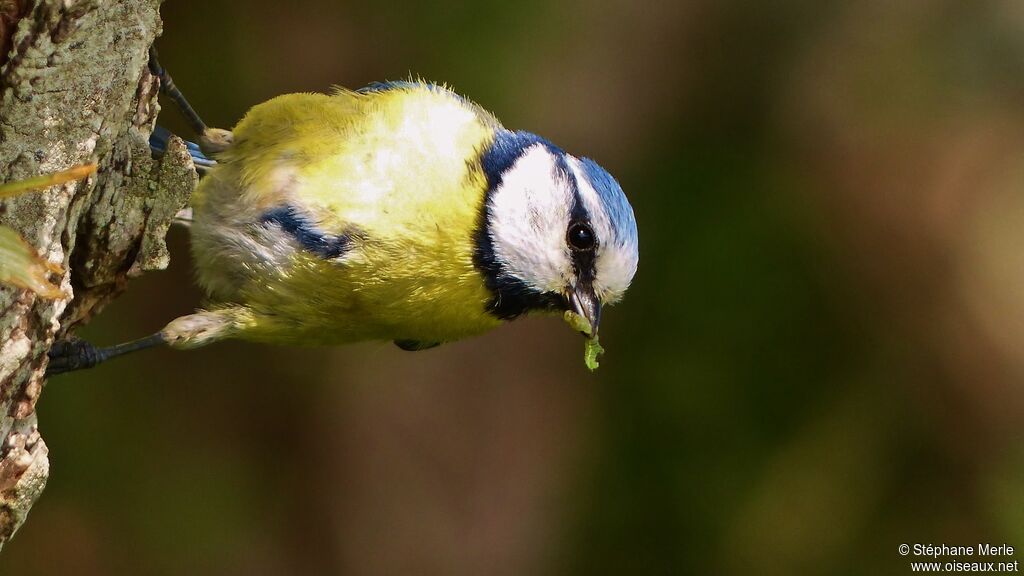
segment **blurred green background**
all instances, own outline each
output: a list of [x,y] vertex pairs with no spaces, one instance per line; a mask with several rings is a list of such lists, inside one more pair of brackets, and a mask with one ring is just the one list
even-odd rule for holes
[[[152,351],[50,382],[37,408],[53,461],[50,484],[25,526],[0,557],[1,574],[403,574],[907,574],[909,560],[897,554],[899,543],[1024,543],[1024,5],[1014,0],[785,1],[685,0],[640,3],[625,0],[365,2],[167,2],[161,59],[210,124],[229,127],[252,105],[278,94],[418,75],[449,84],[496,113],[507,126],[541,133],[572,152],[594,157],[618,177],[634,205],[641,238],[641,267],[625,302],[607,312],[601,338],[608,352],[595,375],[583,368],[582,341],[555,319],[527,319],[480,338],[412,355],[382,343],[331,349],[289,349],[230,342],[194,352]],[[149,334],[202,299],[191,283],[187,232],[174,230],[171,269],[138,280],[83,333],[95,342],[111,343]],[[166,125],[185,133],[172,108],[165,106]]]

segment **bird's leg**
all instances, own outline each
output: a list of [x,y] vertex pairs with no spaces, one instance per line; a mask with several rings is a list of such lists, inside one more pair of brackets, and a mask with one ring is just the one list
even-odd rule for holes
[[140,350],[167,344],[174,349],[192,349],[234,336],[254,321],[250,310],[242,305],[211,310],[204,310],[174,319],[159,332],[144,338],[105,348],[98,348],[85,341],[75,338],[55,342],[48,353],[49,361],[46,375],[50,376],[92,367],[112,358]]
[[152,46],[149,51],[149,71],[160,80],[160,91],[174,101],[196,135],[201,135],[209,128],[192,107],[183,94],[174,83],[170,75],[160,64],[156,47]]
[[149,50],[149,68],[151,73],[159,79],[161,92],[173,100],[198,138],[202,151],[208,154],[214,154],[224,151],[233,144],[233,133],[227,130],[208,127],[175,84],[166,69],[160,64],[155,46]]
[[74,338],[55,342],[48,353],[49,359],[46,375],[50,376],[92,367],[114,357],[168,343],[162,333],[157,333],[144,338],[113,346],[102,348],[98,348],[83,340]]

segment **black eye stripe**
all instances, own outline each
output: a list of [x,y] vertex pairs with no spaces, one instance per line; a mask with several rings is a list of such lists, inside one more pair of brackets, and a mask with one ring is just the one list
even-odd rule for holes
[[596,251],[598,243],[598,239],[590,221],[590,216],[583,202],[580,192],[576,174],[569,168],[563,156],[559,165],[568,177],[568,182],[571,188],[571,202],[569,218],[569,225],[566,231],[566,242],[571,251],[571,260],[577,283],[581,285],[588,285],[592,284],[596,275]]

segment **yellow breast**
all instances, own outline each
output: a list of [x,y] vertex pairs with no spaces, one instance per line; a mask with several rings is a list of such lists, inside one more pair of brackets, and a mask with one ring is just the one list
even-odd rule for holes
[[[236,145],[220,158],[221,163],[200,185],[195,202],[194,248],[202,282],[215,300],[245,305],[252,310],[254,321],[239,337],[270,342],[335,343],[369,339],[406,339],[434,342],[452,341],[494,327],[500,322],[485,310],[491,296],[473,262],[474,234],[479,225],[487,183],[476,159],[495,134],[496,121],[474,105],[442,89],[414,83],[405,87],[362,94],[342,91],[332,95],[296,94],[279,97],[253,108],[234,130]],[[282,206],[294,207],[309,218],[317,230],[348,241],[343,255],[329,259],[311,252],[262,220],[267,211]]]

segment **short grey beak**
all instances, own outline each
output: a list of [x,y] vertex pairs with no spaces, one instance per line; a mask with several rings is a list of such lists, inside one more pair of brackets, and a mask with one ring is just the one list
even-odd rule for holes
[[590,286],[578,286],[571,290],[568,300],[570,310],[584,317],[590,322],[592,329],[591,337],[597,336],[601,315],[601,303]]

